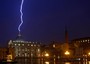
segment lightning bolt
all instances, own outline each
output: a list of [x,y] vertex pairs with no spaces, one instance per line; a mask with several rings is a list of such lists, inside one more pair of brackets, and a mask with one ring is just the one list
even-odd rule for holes
[[24,0],[21,1],[20,9],[21,17],[20,15],[21,21],[21,22],[18,28],[19,33],[20,33],[22,24],[23,24],[23,14],[22,9],[24,1]]

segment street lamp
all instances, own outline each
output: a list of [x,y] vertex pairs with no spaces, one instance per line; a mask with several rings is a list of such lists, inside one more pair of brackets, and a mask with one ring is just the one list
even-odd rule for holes
[[88,56],[90,56],[90,52],[89,51]]
[[46,61],[45,64],[49,64],[50,63]]
[[44,54],[46,55],[44,56],[49,57],[49,54],[47,53]]
[[65,54],[66,55],[70,55],[70,52],[69,51],[65,51],[64,55]]

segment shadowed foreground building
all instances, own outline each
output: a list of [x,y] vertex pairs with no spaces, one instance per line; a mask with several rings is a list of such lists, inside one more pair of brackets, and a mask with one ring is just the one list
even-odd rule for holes
[[[0,60],[5,60],[10,59],[11,60],[12,59],[14,55],[13,52],[14,52],[13,48],[4,47],[0,47]],[[13,56],[10,56],[11,55]]]
[[[72,40],[72,44],[77,48],[82,48],[83,51],[82,52],[83,56],[85,53],[85,55],[89,54],[87,53],[90,52],[90,37],[83,37],[85,38],[80,38]],[[80,52],[80,51],[79,50],[79,52]]]
[[0,60],[5,59],[6,59],[7,53],[7,48],[0,48]]

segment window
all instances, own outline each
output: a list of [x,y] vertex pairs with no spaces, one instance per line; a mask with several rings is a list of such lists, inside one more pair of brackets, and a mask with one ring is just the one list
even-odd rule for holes
[[25,57],[27,57],[27,53],[25,53]]
[[89,38],[88,41],[89,43]]
[[15,45],[16,47],[16,44]]
[[17,45],[20,46],[20,44]]
[[29,43],[31,43],[30,41]]
[[25,48],[25,51],[27,51],[27,48]]
[[28,46],[30,46],[29,43]]
[[55,44],[53,44],[54,49],[55,48]]
[[33,56],[32,52],[31,54],[31,58]]
[[18,53],[18,56],[20,56],[20,53]]
[[36,46],[35,44],[34,46]]
[[87,42],[87,40],[84,41]]
[[40,49],[38,49],[38,52],[40,52]]
[[30,45],[33,46],[33,44]]

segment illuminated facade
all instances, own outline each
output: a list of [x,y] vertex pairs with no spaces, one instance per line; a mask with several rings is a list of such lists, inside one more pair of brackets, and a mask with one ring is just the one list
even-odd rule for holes
[[31,42],[19,40],[16,40],[12,41],[14,40],[10,40],[8,44],[8,47],[13,48],[14,48],[14,52],[15,56],[14,54],[15,58],[20,57],[25,57],[29,58],[34,57],[40,57],[40,44],[39,44],[36,42]]
[[6,48],[8,47],[4,48],[6,47],[2,48],[1,46],[0,51],[0,60],[7,60],[7,56],[10,55],[12,56],[13,59],[13,50],[14,52],[13,48]]
[[80,38],[72,40],[72,43],[77,47],[83,47],[84,49],[90,47],[90,37],[86,37],[84,38]]
[[10,40],[8,44],[9,49],[10,48],[13,48],[14,52],[13,53],[14,55],[13,56],[15,61],[16,61],[20,64],[26,64],[24,63],[29,64],[30,64],[34,58],[40,58],[41,52],[40,43],[36,42],[31,42],[20,40]]
[[90,37],[83,37],[85,38],[80,38],[72,40],[71,43],[74,47],[75,45],[75,55],[78,56],[82,56],[87,55],[90,50]]

